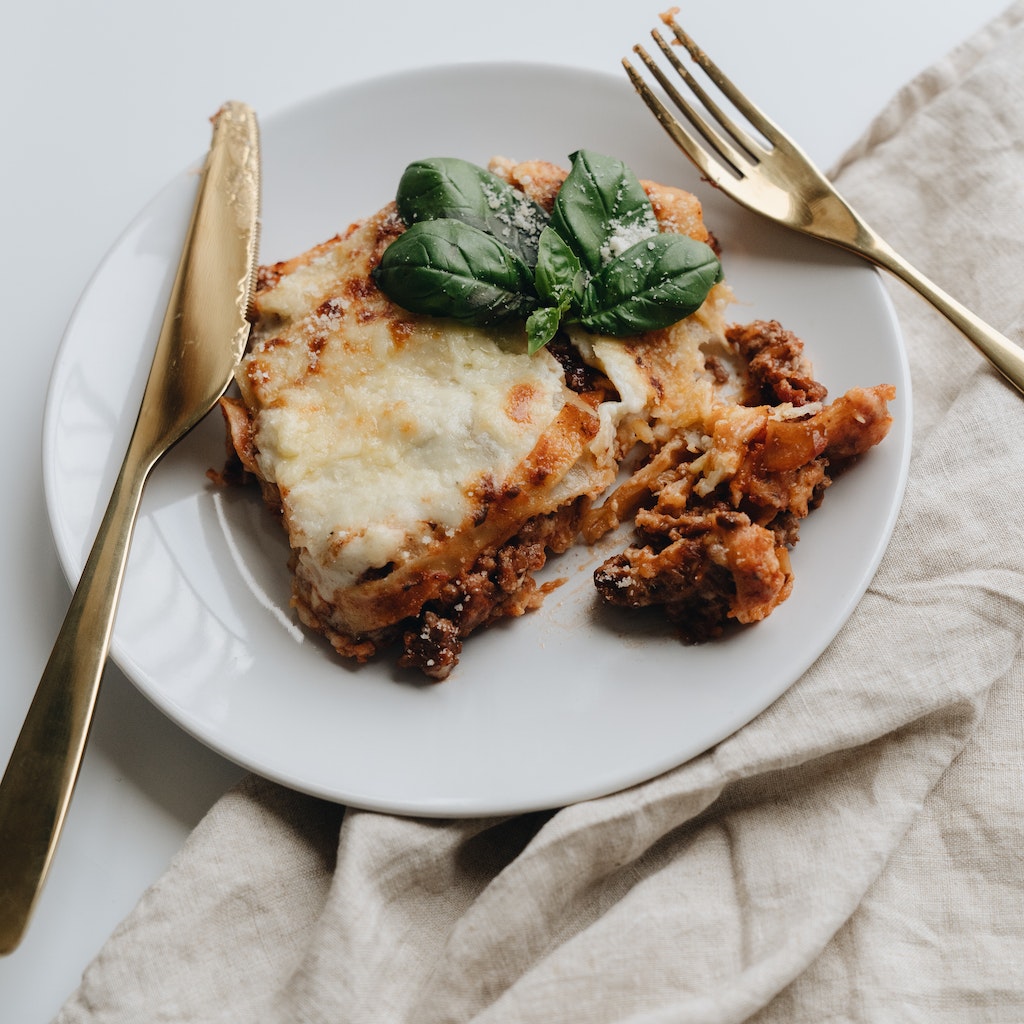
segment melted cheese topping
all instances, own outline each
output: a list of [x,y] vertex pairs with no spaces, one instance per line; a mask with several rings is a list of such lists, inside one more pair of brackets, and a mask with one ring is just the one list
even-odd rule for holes
[[[527,356],[521,327],[502,333],[403,313],[377,293],[365,294],[366,263],[386,225],[380,216],[281,276],[259,299],[261,330],[237,377],[249,409],[258,408],[255,437],[260,474],[279,488],[292,544],[329,572],[332,588],[352,584],[365,573],[422,553],[436,541],[471,525],[541,439],[567,404],[578,404],[590,419],[595,415],[566,387],[561,366],[548,352]],[[582,478],[571,489],[597,494],[614,471],[613,429],[599,434],[596,422]],[[565,500],[564,487],[541,488],[530,512],[549,511]]]
[[[508,538],[531,516],[550,512],[580,497],[594,498],[614,482],[619,460],[639,439],[650,440],[652,425],[699,421],[715,396],[716,386],[705,372],[701,346],[721,340],[728,289],[718,285],[701,311],[677,326],[628,342],[579,333],[572,338],[584,359],[610,379],[618,394],[599,404],[569,389],[560,362],[546,350],[528,356],[522,324],[503,330],[471,328],[449,320],[415,316],[394,306],[371,284],[369,271],[401,226],[391,207],[295,260],[270,268],[257,299],[259,318],[253,344],[236,377],[250,415],[259,476],[277,488],[299,574],[331,605],[353,607],[352,589],[376,593],[376,577],[409,566],[408,578],[455,547],[464,560],[475,546],[461,542],[479,532],[479,548]],[[370,612],[350,612],[363,630],[370,625]],[[505,502],[504,518],[491,512]],[[400,587],[401,573],[387,581]]]

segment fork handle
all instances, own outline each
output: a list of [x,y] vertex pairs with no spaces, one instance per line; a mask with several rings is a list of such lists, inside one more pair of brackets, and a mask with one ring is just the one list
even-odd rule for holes
[[131,538],[149,463],[129,452],[122,467],[88,559],[26,717],[0,786],[0,956],[12,952],[21,940],[51,862],[79,772],[107,654]]
[[862,254],[897,277],[928,301],[956,327],[993,365],[1017,390],[1024,394],[1024,349],[1012,342],[936,285],[905,260],[880,238],[873,236],[871,243],[857,248]]

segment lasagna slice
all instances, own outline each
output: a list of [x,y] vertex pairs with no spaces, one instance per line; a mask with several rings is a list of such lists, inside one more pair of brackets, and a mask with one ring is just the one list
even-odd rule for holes
[[[635,526],[633,541],[594,573],[598,595],[613,605],[661,608],[687,640],[713,638],[731,621],[757,622],[787,597],[793,584],[788,552],[797,539],[798,521],[818,504],[834,472],[886,435],[892,387],[856,390],[828,405],[797,340],[776,323],[728,326],[729,288],[716,282],[696,312],[670,326],[633,337],[606,337],[569,325],[531,356],[523,323],[475,328],[453,319],[410,313],[387,298],[373,279],[383,253],[407,229],[393,204],[295,259],[260,270],[252,344],[237,373],[239,397],[222,399],[234,469],[258,480],[266,503],[281,519],[291,547],[292,602],[301,621],[345,657],[360,662],[394,648],[400,665],[443,680],[457,663],[465,638],[480,626],[539,607],[548,588],[534,578],[550,556],[583,539],[590,544],[625,522]],[[713,245],[696,198],[683,190],[642,182],[660,229]],[[516,163],[497,158],[489,170],[550,212],[568,172],[545,162]],[[622,481],[627,455],[636,470]]]
[[[715,405],[724,375],[705,368],[705,351],[723,347],[728,289],[716,284],[698,312],[668,329],[624,341],[575,331],[530,356],[522,325],[481,328],[404,311],[378,290],[371,275],[384,250],[406,228],[392,205],[294,259],[260,270],[252,344],[236,375],[240,396],[222,400],[233,450],[244,471],[258,478],[266,503],[280,516],[291,546],[292,602],[303,624],[327,638],[339,654],[363,663],[383,648],[399,647],[398,664],[443,680],[457,662],[464,638],[480,626],[538,607],[545,593],[534,577],[551,552],[561,552],[576,540],[584,514],[615,481],[621,459],[639,443],[653,444],[677,422],[698,420]],[[645,183],[661,227],[707,240],[698,201],[686,192]],[[549,164],[497,161],[491,169],[548,208],[566,172]]]

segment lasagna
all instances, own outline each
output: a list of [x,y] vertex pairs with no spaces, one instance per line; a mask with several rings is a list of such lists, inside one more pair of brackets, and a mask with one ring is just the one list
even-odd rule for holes
[[[786,553],[796,538],[796,522],[821,499],[830,471],[884,436],[891,389],[865,391],[828,405],[806,366],[799,342],[771,323],[734,328],[725,319],[732,297],[724,281],[714,284],[700,308],[678,323],[631,338],[610,338],[569,324],[542,350],[529,354],[522,322],[480,327],[402,309],[378,288],[373,275],[384,252],[407,228],[393,203],[301,256],[260,270],[252,341],[236,375],[238,395],[221,400],[230,439],[227,478],[255,478],[286,532],[291,550],[292,604],[302,624],[326,638],[338,654],[359,663],[392,650],[399,664],[439,681],[452,672],[467,636],[482,626],[538,608],[549,588],[535,577],[551,556],[628,523],[637,530],[630,543],[595,573],[597,592],[611,604],[662,607],[690,640],[714,636],[727,621],[754,622],[786,597],[793,580]],[[712,243],[696,197],[679,189],[643,182],[660,229]],[[489,169],[548,211],[567,173],[552,164],[495,159]]]

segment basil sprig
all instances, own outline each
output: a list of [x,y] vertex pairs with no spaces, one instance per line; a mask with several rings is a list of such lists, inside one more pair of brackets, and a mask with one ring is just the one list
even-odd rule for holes
[[671,325],[697,310],[723,272],[711,247],[683,235],[660,232],[651,204],[638,179],[623,162],[584,149],[571,155],[572,167],[558,194],[551,215],[495,175],[466,161],[445,158],[417,161],[405,169],[396,199],[399,214],[409,227],[385,251],[373,275],[379,287],[394,302],[413,312],[452,318],[482,327],[524,317],[530,354],[545,346],[565,323],[576,323],[588,330],[625,338]]

